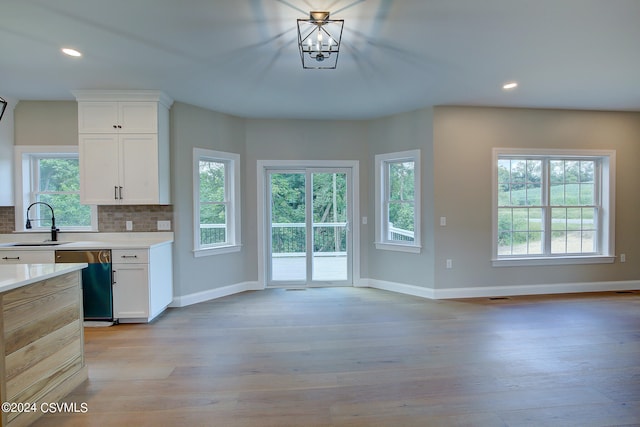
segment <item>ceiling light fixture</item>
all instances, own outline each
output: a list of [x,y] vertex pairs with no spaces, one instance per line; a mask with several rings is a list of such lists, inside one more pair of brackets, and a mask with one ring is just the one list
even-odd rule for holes
[[70,48],[62,48],[61,51],[65,54],[69,56],[76,57],[81,57],[82,55],[82,53],[74,49]]
[[503,89],[506,90],[515,89],[518,85],[518,83],[516,82],[510,82],[503,85]]
[[8,103],[4,98],[0,97],[0,121],[7,107]]
[[308,19],[297,19],[298,35],[298,42],[302,63],[304,69],[336,69],[340,45],[344,20],[333,20],[329,19],[330,13],[326,11],[311,11]]

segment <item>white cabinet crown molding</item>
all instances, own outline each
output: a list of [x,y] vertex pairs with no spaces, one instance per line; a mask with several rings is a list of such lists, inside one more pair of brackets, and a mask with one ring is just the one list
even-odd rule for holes
[[155,90],[74,90],[72,93],[78,102],[105,101],[149,101],[158,102],[167,108],[171,107],[174,101],[173,99],[163,92]]

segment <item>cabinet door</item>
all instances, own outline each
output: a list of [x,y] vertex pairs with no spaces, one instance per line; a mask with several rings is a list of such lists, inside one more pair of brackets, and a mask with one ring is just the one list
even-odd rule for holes
[[85,133],[158,133],[158,110],[157,103],[153,102],[140,102],[136,101],[126,102],[104,101],[87,101],[78,103],[78,129],[80,134]]
[[157,103],[153,102],[120,102],[119,105],[119,132],[124,133],[158,133],[158,120]]
[[158,154],[157,135],[121,135],[120,170],[121,170],[120,181],[123,188],[122,193],[122,204],[157,204],[159,200],[158,165]]
[[118,125],[119,110],[117,102],[90,102],[78,102],[78,120],[79,133],[113,133],[118,131],[117,125]]
[[0,251],[0,264],[24,264],[37,263],[35,264],[44,263],[54,263],[54,251],[5,251]]
[[119,144],[118,135],[80,135],[79,141],[80,193],[81,204],[114,204],[119,203],[118,187],[120,186],[119,179]]
[[113,288],[113,304],[114,318],[123,319],[141,319],[145,322],[149,315],[148,270],[148,264],[113,264],[114,281]]

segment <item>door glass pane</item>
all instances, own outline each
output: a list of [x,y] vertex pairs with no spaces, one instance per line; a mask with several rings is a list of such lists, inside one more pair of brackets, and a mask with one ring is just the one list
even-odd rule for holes
[[271,281],[306,281],[306,237],[305,214],[306,207],[305,198],[305,173],[270,173],[271,213]]
[[347,262],[347,178],[346,173],[312,173],[313,244],[312,281],[340,281],[348,279]]

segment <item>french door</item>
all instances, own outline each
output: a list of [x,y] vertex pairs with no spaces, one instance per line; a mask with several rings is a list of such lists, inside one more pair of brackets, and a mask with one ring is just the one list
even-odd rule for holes
[[317,168],[295,169],[266,169],[266,190],[267,258],[267,286],[295,286],[352,285],[352,232],[351,168]]

